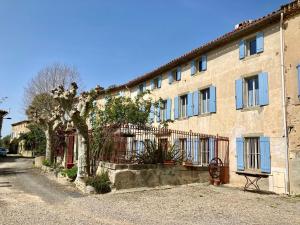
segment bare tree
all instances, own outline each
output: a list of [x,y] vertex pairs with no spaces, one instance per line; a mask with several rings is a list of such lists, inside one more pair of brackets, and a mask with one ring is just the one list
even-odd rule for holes
[[46,159],[52,162],[53,160],[53,138],[54,132],[56,127],[63,122],[61,115],[61,110],[58,103],[56,102],[50,94],[51,90],[58,86],[62,86],[70,89],[72,82],[79,82],[80,80],[79,74],[75,68],[66,65],[60,64],[54,64],[47,67],[38,72],[38,74],[30,81],[25,89],[24,96],[24,102],[26,109],[26,113],[31,120],[40,125],[43,130],[44,130],[47,142],[46,145]]
[[81,81],[79,73],[76,68],[64,64],[56,63],[51,65],[44,68],[37,73],[37,75],[30,80],[25,88],[24,93],[24,102],[25,110],[27,110],[30,105],[35,97],[40,94],[49,93],[55,88],[59,86],[63,86],[65,88],[69,89],[72,82],[76,82],[77,84],[81,84]]

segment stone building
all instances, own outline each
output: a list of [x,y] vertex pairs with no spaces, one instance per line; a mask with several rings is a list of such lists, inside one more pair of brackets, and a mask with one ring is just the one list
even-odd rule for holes
[[[230,164],[230,184],[237,186],[244,184],[244,177],[235,172],[240,171],[250,171],[254,173],[262,173],[270,175],[261,182],[262,189],[282,193],[300,193],[300,65],[300,0],[282,6],[276,11],[252,21],[246,21],[236,25],[232,31],[157,68],[152,71],[125,84],[109,89],[108,94],[135,97],[138,93],[149,89],[153,98],[157,100],[161,97],[165,102],[156,111],[159,116],[150,114],[154,126],[159,126],[160,121],[169,120],[175,120],[168,126],[172,129],[206,133],[225,136],[230,138],[229,160]],[[193,145],[194,153],[201,155],[202,147]],[[104,97],[98,101],[99,106],[105,102]],[[193,155],[194,159],[201,160],[200,156]]]

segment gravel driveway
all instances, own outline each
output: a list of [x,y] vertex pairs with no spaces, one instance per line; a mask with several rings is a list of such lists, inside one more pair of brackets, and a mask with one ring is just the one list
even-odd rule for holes
[[29,225],[50,224],[115,224],[190,224],[300,224],[300,198],[250,193],[231,188],[210,186],[203,184],[143,191],[139,189],[128,192],[118,192],[102,195],[87,196],[80,193],[71,185],[63,185],[49,179],[37,170],[32,168],[32,159],[9,157],[4,160],[0,158],[0,224],[7,225],[14,224]]

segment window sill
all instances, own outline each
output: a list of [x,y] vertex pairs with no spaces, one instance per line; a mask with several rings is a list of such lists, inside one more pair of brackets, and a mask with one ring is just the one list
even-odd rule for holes
[[213,113],[209,112],[207,113],[203,113],[198,115],[198,117],[206,117],[211,115]]
[[254,106],[250,107],[245,107],[241,109],[242,112],[249,111],[257,111],[261,109],[261,106]]
[[253,59],[259,57],[263,52],[259,53],[257,53],[253,55],[249,56],[244,57],[246,58],[241,59],[241,61],[245,61]]

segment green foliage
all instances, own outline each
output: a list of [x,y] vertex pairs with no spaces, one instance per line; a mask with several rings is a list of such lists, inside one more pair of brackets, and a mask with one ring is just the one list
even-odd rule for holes
[[46,159],[42,161],[42,164],[45,166],[50,167],[51,166],[51,162],[48,160]]
[[[94,106],[91,114],[90,115],[92,127],[93,127],[92,132],[91,148],[92,150],[91,154],[92,158],[97,158],[101,155],[109,153],[112,149],[113,140],[112,139],[112,135],[115,131],[113,127],[117,127],[123,124],[129,124],[143,126],[149,124],[149,117],[151,106],[157,107],[159,103],[154,101],[150,98],[146,98],[145,95],[151,93],[148,91],[138,95],[137,97],[133,98],[121,96],[116,97],[110,96],[106,96],[106,103],[104,107],[100,108]],[[110,126],[112,128],[107,128]]]
[[141,153],[137,153],[136,157],[137,159],[137,163],[142,164],[154,164],[161,163],[162,161],[162,153],[163,151],[162,146],[155,141],[149,141],[144,143],[144,149]]
[[3,148],[9,149],[10,145],[10,135],[8,135],[0,139],[0,147],[5,147]]
[[46,145],[46,139],[44,131],[36,124],[29,124],[28,128],[30,131],[26,133],[21,134],[20,138],[19,136],[19,141],[24,140],[25,140],[25,146],[26,150],[34,150],[35,154],[38,155],[42,155],[45,153]]
[[73,166],[73,167],[69,169],[65,169],[61,171],[61,174],[64,176],[66,176],[73,181],[76,179],[77,175],[77,170],[78,170],[77,166]]
[[111,191],[111,186],[110,188],[111,183],[109,178],[107,170],[106,172],[102,171],[101,174],[96,176],[87,178],[86,183],[86,184],[91,186],[94,187],[96,192],[102,194],[107,193]]

